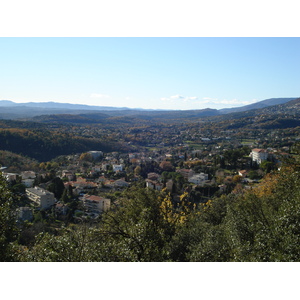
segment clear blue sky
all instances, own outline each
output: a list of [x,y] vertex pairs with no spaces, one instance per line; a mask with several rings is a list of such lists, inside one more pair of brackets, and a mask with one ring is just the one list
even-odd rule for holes
[[41,38],[12,38],[1,37],[0,42],[0,100],[9,100],[17,102],[41,102],[50,101],[109,106],[162,109],[191,109],[236,107],[271,98],[300,96],[300,38],[274,38],[252,37],[238,38],[176,37],[114,38],[103,37],[87,38],[53,38],[49,37]]

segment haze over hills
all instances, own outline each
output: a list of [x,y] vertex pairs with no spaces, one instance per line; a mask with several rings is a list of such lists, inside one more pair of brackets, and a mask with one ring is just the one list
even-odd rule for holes
[[[54,123],[95,124],[122,124],[153,123],[170,123],[174,124],[180,122],[196,122],[203,121],[216,122],[230,120],[238,126],[264,126],[268,123],[268,127],[292,127],[300,125],[300,98],[286,102],[286,103],[263,107],[263,108],[252,109],[236,112],[229,112],[225,114],[221,114],[218,110],[213,109],[172,111],[140,111],[136,110],[116,111],[108,111],[89,113],[89,112],[77,114],[56,114],[38,116],[28,119],[35,122],[50,123]],[[272,104],[272,101],[267,102]]]
[[39,110],[43,110],[64,111],[61,113],[65,113],[67,111],[74,111],[77,113],[83,111],[92,111],[90,112],[99,111],[122,111],[127,110],[152,111],[152,109],[134,108],[123,107],[103,106],[98,106],[82,104],[63,103],[57,102],[36,102],[18,103],[8,100],[0,100],[0,105],[1,109],[4,108],[13,108],[18,110],[30,108],[35,113],[39,111]]
[[[143,119],[160,118],[168,119],[181,118],[192,118],[209,117],[227,114],[252,110],[286,103],[293,100],[297,99],[297,97],[291,98],[272,98],[257,102],[253,104],[235,108],[223,109],[218,110],[209,108],[197,110],[160,110],[135,108],[103,106],[93,106],[81,104],[60,103],[54,102],[39,102],[17,103],[7,100],[0,100],[0,119],[18,119],[33,118],[42,115],[45,120],[45,115],[80,115],[81,118],[94,119],[94,120],[109,117],[121,117],[128,116],[143,117]],[[85,122],[83,119],[79,122]],[[71,122],[72,118],[68,117]],[[40,118],[34,118],[37,120]]]
[[121,107],[99,106],[94,106],[82,104],[61,103],[57,102],[36,102],[18,103],[8,100],[0,100],[0,107],[31,107],[40,108],[61,109],[82,110],[125,110],[130,108],[125,107]]

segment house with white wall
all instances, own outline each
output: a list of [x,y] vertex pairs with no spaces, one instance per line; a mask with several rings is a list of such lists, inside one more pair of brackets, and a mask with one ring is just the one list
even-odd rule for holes
[[122,164],[118,165],[116,164],[114,164],[112,165],[114,173],[115,172],[119,172],[117,171],[122,172],[123,170],[123,165]]
[[251,150],[253,151],[250,154],[251,159],[252,157],[252,161],[258,163],[256,164],[261,164],[263,160],[264,161],[268,159],[268,151],[264,149],[260,149],[256,148]]
[[208,174],[200,173],[194,175],[188,179],[188,182],[193,183],[197,185],[203,184],[204,182],[208,180]]
[[152,189],[158,190],[158,191],[162,190],[163,186],[164,185],[159,182],[155,180],[146,179],[145,182],[146,180],[146,187]]
[[110,199],[105,198],[93,195],[87,195],[87,194],[80,198],[86,211],[90,213],[99,214],[110,209],[110,205],[111,203]]
[[22,184],[26,186],[25,187],[29,188],[33,187],[34,181],[34,179],[22,179]]
[[29,199],[34,202],[42,209],[47,209],[51,207],[55,204],[55,199],[54,194],[46,190],[39,187],[36,187],[32,188],[27,188],[26,190],[26,194]]

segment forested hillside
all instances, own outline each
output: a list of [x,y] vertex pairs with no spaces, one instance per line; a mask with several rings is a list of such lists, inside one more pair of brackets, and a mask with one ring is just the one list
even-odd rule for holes
[[9,166],[9,168],[5,170],[7,171],[12,172],[18,171],[29,170],[36,170],[38,163],[37,161],[28,157],[16,154],[12,152],[0,150],[0,166]]
[[116,148],[122,148],[117,142],[112,142],[108,140],[103,140],[91,137],[85,137],[70,133],[66,130],[62,128],[58,130],[48,130],[43,128],[37,129],[7,128],[0,128],[0,149],[24,155],[40,161],[45,161],[50,160],[60,155],[64,155],[83,152],[93,149],[105,151],[111,151]]

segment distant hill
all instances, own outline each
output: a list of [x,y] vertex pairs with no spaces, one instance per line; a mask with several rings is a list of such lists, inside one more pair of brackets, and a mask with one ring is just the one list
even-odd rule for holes
[[0,107],[26,107],[35,108],[58,109],[79,110],[110,110],[128,110],[129,108],[125,107],[121,107],[101,106],[94,106],[82,104],[61,103],[57,102],[34,102],[20,103],[16,103],[12,101],[6,100],[0,100]]
[[[137,108],[133,109],[125,107],[93,106],[81,104],[75,104],[51,102],[41,102],[37,103],[33,102],[25,103],[17,103],[7,100],[0,100],[0,119],[23,119],[34,118],[35,121],[51,122],[51,118],[56,122],[63,121],[61,122],[89,123],[89,122],[93,123],[112,117],[132,117],[147,120],[155,120],[162,119],[166,120],[179,119],[191,119],[202,118],[248,111],[286,103],[296,99],[296,97],[292,98],[274,98],[268,99],[249,105],[236,108],[222,109],[219,110],[210,108],[198,110],[150,110]],[[72,117],[69,115],[77,115],[77,117]],[[55,115],[62,115],[59,117],[53,115]],[[52,117],[45,117],[50,115]]]
[[43,115],[34,117],[28,120],[36,122],[49,123],[58,123],[91,124],[99,123],[112,124],[121,123],[132,124],[150,122],[172,122],[180,120],[196,120],[200,118],[204,118],[210,116],[218,116],[218,110],[208,109],[202,110],[180,111],[164,111],[166,112],[158,111],[122,111],[124,112],[117,111],[105,111],[105,113],[96,113],[98,112],[79,114],[61,114]]
[[253,109],[245,111],[236,112],[228,114],[226,115],[236,118],[239,116],[248,116],[253,115],[251,116],[266,115],[275,115],[279,114],[286,115],[296,115],[298,116],[300,112],[300,98],[293,98],[292,100],[275,105],[271,105],[261,108]]
[[[89,113],[81,114],[63,114],[45,115],[32,118],[32,121],[44,123],[57,123],[64,124],[68,123],[81,124],[90,124],[101,123],[106,125],[111,124],[122,123],[126,124],[147,123],[176,123],[180,121],[185,122],[193,122],[201,120],[217,122],[221,121],[232,120],[235,128],[247,126],[249,125],[249,121],[255,120],[257,126],[261,125],[263,127],[267,126],[266,120],[268,120],[268,126],[281,127],[292,127],[299,126],[300,116],[300,98],[297,98],[282,104],[273,105],[255,109],[224,114],[220,114],[218,110],[209,109],[199,110],[169,111],[132,111],[130,110],[121,112],[119,111],[105,111],[105,113],[95,112],[93,114]],[[272,101],[267,102],[271,105]],[[244,121],[238,121],[242,119]]]
[[[126,129],[135,126],[142,129],[144,125],[158,126],[167,125],[166,128],[173,128],[178,136],[180,131],[176,129],[182,126],[189,128],[190,125],[200,129],[202,125],[208,128],[214,128],[220,131],[227,130],[250,132],[254,130],[268,130],[294,128],[300,127],[300,97],[285,103],[244,111],[222,114],[217,110],[210,109],[198,110],[172,111],[139,111],[135,110],[113,111],[108,110],[104,112],[96,111],[91,112],[86,110],[85,113],[75,114],[60,114],[44,115],[24,120],[0,120],[0,142],[1,150],[15,152],[35,159],[39,161],[48,161],[60,155],[67,155],[71,153],[81,153],[93,149],[101,149],[101,151],[110,152],[117,148],[121,152],[129,149],[127,144],[114,138],[108,138],[108,134],[104,139],[102,136],[96,137],[93,133],[88,130],[86,134],[82,134],[81,130],[82,126],[73,126],[73,124],[78,125],[89,124],[86,128],[93,128],[92,124],[104,124],[100,128],[104,128],[108,130],[124,127],[127,133]],[[6,160],[1,163],[7,166],[9,161]],[[269,104],[275,102],[269,101]]]
[[[65,114],[85,114],[89,113],[92,114],[96,112],[110,112],[110,115],[124,115],[131,114],[138,111],[155,111],[153,110],[147,110],[139,108],[132,109],[125,107],[98,106],[93,106],[81,104],[75,104],[52,102],[41,102],[37,103],[33,102],[23,103],[16,103],[12,101],[6,100],[0,100],[0,119],[17,119],[32,118],[38,116],[44,115]],[[164,111],[162,110],[154,110],[157,111]]]
[[285,103],[266,107],[262,108],[230,113],[216,116],[209,118],[209,121],[216,122],[229,121],[229,119],[231,123],[227,122],[228,126],[226,129],[251,128],[253,129],[257,128],[264,129],[277,129],[292,128],[300,126],[300,98],[297,98]]
[[236,112],[240,112],[254,109],[258,109],[270,106],[277,105],[281,104],[286,103],[292,100],[294,100],[298,97],[294,97],[292,98],[272,98],[261,101],[248,105],[240,107],[232,108],[221,109],[218,111],[222,114],[226,114]]

